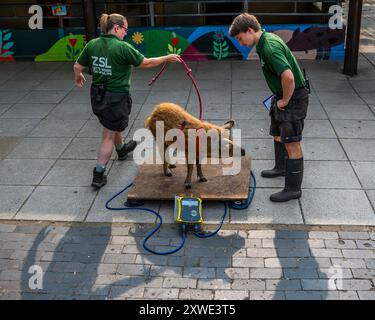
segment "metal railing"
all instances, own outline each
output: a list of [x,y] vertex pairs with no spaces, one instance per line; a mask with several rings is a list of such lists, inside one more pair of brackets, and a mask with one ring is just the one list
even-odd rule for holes
[[[324,0],[320,1],[304,0],[204,0],[195,1],[191,0],[185,0],[181,1],[177,0],[145,1],[141,2],[133,1],[119,1],[97,0],[95,2],[97,19],[102,12],[112,12],[122,6],[128,9],[126,14],[127,18],[143,18],[146,26],[157,26],[157,18],[187,18],[200,17],[204,19],[211,17],[226,17],[235,16],[242,12],[248,12],[251,6],[263,4],[263,12],[251,9],[251,13],[262,17],[327,17],[331,15],[330,13],[321,11],[317,9],[315,12],[309,11],[299,11],[298,4],[310,4],[314,3],[325,4],[331,4],[335,3],[340,4],[346,0]],[[82,6],[82,2],[75,2],[69,1],[65,4],[67,7],[68,15],[64,16],[53,16],[48,13],[51,4],[39,4],[43,9],[44,19],[59,21],[61,27],[65,27],[65,21],[69,21],[84,20]],[[8,20],[28,20],[31,16],[28,12],[28,8],[33,4],[29,2],[15,3],[9,2],[4,3],[0,3],[0,12],[2,12],[4,7],[5,11],[13,10],[13,14],[9,15],[0,15],[0,22]],[[164,9],[160,9],[160,5],[171,6],[196,5],[195,11],[190,13],[186,12],[172,13]],[[230,4],[237,5],[237,9],[230,12],[210,12],[204,6],[216,4],[219,6],[223,4]],[[274,10],[264,11],[265,6],[272,6],[272,4],[282,4],[289,5],[293,4],[293,9],[288,11]],[[25,15],[20,15],[16,12],[21,8],[25,8]],[[131,8],[135,8],[142,12],[139,13],[132,13]],[[238,10],[239,6],[242,9]]]

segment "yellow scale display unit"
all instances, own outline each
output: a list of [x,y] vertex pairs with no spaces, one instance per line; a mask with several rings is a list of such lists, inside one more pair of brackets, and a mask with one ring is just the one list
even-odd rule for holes
[[202,199],[195,197],[181,197],[176,194],[175,199],[174,217],[176,222],[181,224],[185,224],[188,226],[201,225],[203,221],[202,216]]

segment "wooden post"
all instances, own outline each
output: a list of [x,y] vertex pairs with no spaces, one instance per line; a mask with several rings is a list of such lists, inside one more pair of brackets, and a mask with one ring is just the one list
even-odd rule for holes
[[90,41],[92,39],[97,37],[97,25],[96,20],[95,7],[94,0],[83,0],[82,2],[83,6],[84,18],[85,28],[86,38],[86,42]]
[[347,23],[345,57],[343,74],[353,76],[357,74],[358,63],[359,45],[360,38],[361,20],[363,0],[350,0],[349,5],[348,19]]

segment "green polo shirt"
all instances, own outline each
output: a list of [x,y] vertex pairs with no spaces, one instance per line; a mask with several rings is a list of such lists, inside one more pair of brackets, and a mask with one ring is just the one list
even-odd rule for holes
[[83,66],[89,67],[93,77],[93,84],[100,84],[105,83],[108,90],[115,92],[128,92],[130,88],[132,70],[133,66],[139,66],[145,57],[142,54],[127,42],[119,40],[116,36],[109,34],[102,34],[97,38],[89,41],[76,61]]
[[282,96],[283,91],[281,81],[281,75],[285,70],[290,69],[294,75],[295,85],[295,89],[304,86],[305,82],[303,74],[296,59],[288,47],[280,37],[274,34],[263,31],[263,32],[256,47],[256,50],[260,58],[261,63],[264,76],[270,89],[274,94]]

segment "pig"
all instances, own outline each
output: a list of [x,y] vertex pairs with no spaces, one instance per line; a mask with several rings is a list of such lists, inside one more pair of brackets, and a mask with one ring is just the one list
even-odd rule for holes
[[[233,156],[233,151],[234,145],[229,130],[233,127],[235,123],[233,120],[229,120],[222,126],[210,123],[206,121],[202,121],[188,113],[183,107],[173,103],[165,102],[157,105],[153,110],[150,115],[145,121],[145,128],[149,129],[156,139],[156,121],[164,121],[164,136],[169,129],[181,129],[185,136],[185,155],[187,167],[187,174],[184,184],[186,189],[191,189],[191,180],[193,169],[193,164],[188,164],[188,129],[198,129],[206,131],[213,129],[217,131],[221,138],[226,142],[229,149],[229,156]],[[203,182],[207,181],[203,174],[200,161],[199,160],[199,152],[196,152],[196,161],[198,181]],[[167,156],[164,157],[163,171],[165,176],[172,176],[171,168],[175,168],[175,165],[168,164]],[[211,158],[211,142],[209,134],[207,140],[207,158]],[[164,146],[158,145],[159,150],[167,150],[168,146],[175,141],[164,141]],[[241,147],[241,156],[245,156],[245,150]],[[219,150],[220,158],[221,156],[221,150]]]

